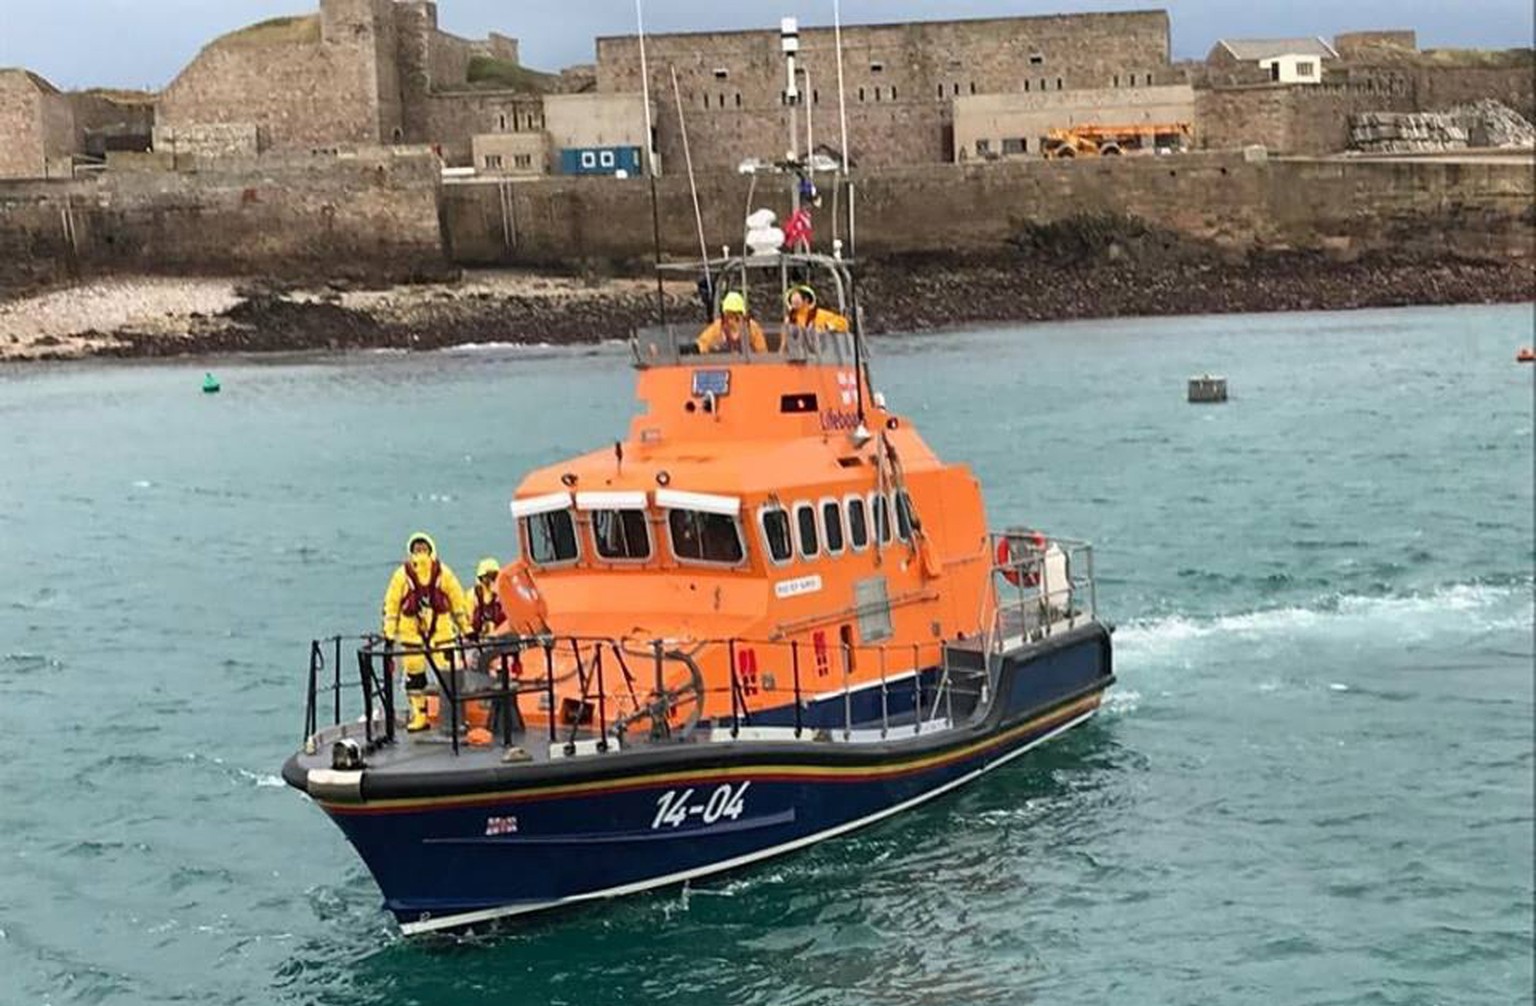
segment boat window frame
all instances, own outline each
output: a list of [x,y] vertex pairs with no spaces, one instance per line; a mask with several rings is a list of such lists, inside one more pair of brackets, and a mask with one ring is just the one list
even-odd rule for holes
[[[803,561],[815,560],[821,556],[821,530],[817,504],[802,500],[793,504],[794,521],[793,526],[796,548],[796,556]],[[809,511],[811,518],[811,526],[816,539],[811,550],[806,552],[803,527],[800,516],[802,511]]]
[[[818,502],[818,518],[821,523],[821,537],[824,555],[835,557],[843,555],[847,550],[846,522],[844,521],[841,501],[835,497],[823,497]],[[828,505],[835,509],[837,517],[839,545],[833,550],[826,518]]]
[[[582,562],[583,554],[583,535],[573,507],[565,507],[526,515],[518,519],[520,542],[523,554],[531,565],[540,569],[553,569],[574,566]],[[548,519],[557,514],[563,514],[570,523],[571,537],[575,551],[573,557],[545,562],[539,560],[534,556],[532,531],[530,522],[534,519]]]
[[[615,565],[643,565],[649,563],[655,558],[656,552],[651,529],[652,523],[652,514],[648,507],[604,507],[584,511],[587,532],[591,537],[594,562]],[[640,515],[641,521],[645,536],[645,555],[637,557],[633,556],[608,556],[603,554],[596,522],[599,514],[612,514],[632,513]]]
[[[665,507],[663,512],[667,530],[668,546],[672,560],[680,565],[699,566],[720,569],[738,569],[747,564],[750,554],[745,537],[742,532],[742,524],[739,513],[734,515],[687,507]],[[673,513],[688,513],[723,518],[729,520],[734,530],[740,558],[733,561],[714,560],[702,558],[684,557],[678,552],[676,538],[672,523]]]
[[[881,547],[889,545],[894,541],[894,521],[890,498],[879,491],[869,493],[871,540]],[[883,529],[878,516],[884,510],[884,523]]]
[[[783,567],[795,561],[796,547],[794,528],[789,511],[784,505],[777,503],[769,503],[759,507],[757,511],[757,520],[763,544],[765,558],[770,565]],[[772,512],[782,515],[784,519],[785,540],[788,547],[788,554],[782,559],[775,556],[766,525],[767,518]]]
[[[869,507],[867,499],[864,494],[848,494],[844,499],[844,508],[848,547],[851,552],[862,552],[869,547],[871,540],[871,527],[869,517]],[[855,543],[853,532],[852,509],[855,502],[859,505],[862,516],[863,536],[863,544]]]
[[[902,488],[892,495],[892,514],[896,538],[904,543],[910,543],[915,537],[916,524],[915,509],[910,492]],[[903,534],[902,527],[904,522],[907,530]]]

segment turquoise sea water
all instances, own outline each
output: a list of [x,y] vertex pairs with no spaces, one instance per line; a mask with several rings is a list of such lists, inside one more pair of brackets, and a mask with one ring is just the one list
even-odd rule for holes
[[[203,365],[32,367],[0,376],[0,1003],[676,1003],[813,1004],[1129,1003],[1490,1004],[1531,1001],[1533,977],[1533,370],[1512,360],[1534,331],[1531,306],[1072,323],[881,341],[875,380],[944,456],[970,461],[987,487],[992,518],[1096,540],[1101,609],[1114,623],[1119,681],[1100,719],[952,797],[859,833],[709,884],[613,902],[466,943],[401,941],[357,858],[320,812],[278,781],[278,767],[299,739],[307,639],[368,626],[407,532],[432,529],[459,572],[511,545],[506,499],[524,469],[613,440],[632,410],[623,350],[509,350],[216,364],[224,394],[201,395]],[[1234,400],[1211,408],[1184,403],[1184,379],[1204,370],[1228,375]]]

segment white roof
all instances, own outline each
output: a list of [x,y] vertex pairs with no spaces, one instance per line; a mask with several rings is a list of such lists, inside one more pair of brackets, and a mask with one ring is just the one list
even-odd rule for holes
[[1328,43],[1318,37],[1254,39],[1223,39],[1218,41],[1217,46],[1226,48],[1238,61],[1255,61],[1288,55],[1316,56],[1325,59],[1336,59],[1339,55]]

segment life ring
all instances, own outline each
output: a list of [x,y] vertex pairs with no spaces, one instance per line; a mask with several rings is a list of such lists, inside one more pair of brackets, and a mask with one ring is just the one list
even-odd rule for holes
[[[1015,564],[1010,543],[1010,536],[1004,535],[998,539],[995,557],[997,567],[1007,581],[1016,586],[1034,587],[1039,585],[1040,577],[1038,565],[1025,569]],[[1035,530],[1026,533],[1023,537],[1027,537],[1031,546],[1039,551],[1042,558],[1048,545],[1048,540],[1042,532]]]

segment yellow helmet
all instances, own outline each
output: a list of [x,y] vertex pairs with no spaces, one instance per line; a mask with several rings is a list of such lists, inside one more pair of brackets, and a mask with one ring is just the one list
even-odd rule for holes
[[814,288],[807,284],[799,284],[791,287],[786,291],[785,298],[786,307],[789,305],[791,300],[796,293],[800,293],[810,304],[815,305],[817,298]]
[[487,574],[495,574],[499,573],[501,567],[499,561],[492,557],[485,557],[478,563],[476,571],[476,579],[484,578]]
[[431,536],[422,530],[411,534],[407,541],[407,555],[411,554],[415,544],[419,541],[426,543],[432,556],[437,557],[437,548],[435,542]]
[[746,300],[742,293],[735,291],[731,291],[724,296],[721,303],[721,313],[731,313],[746,314]]

